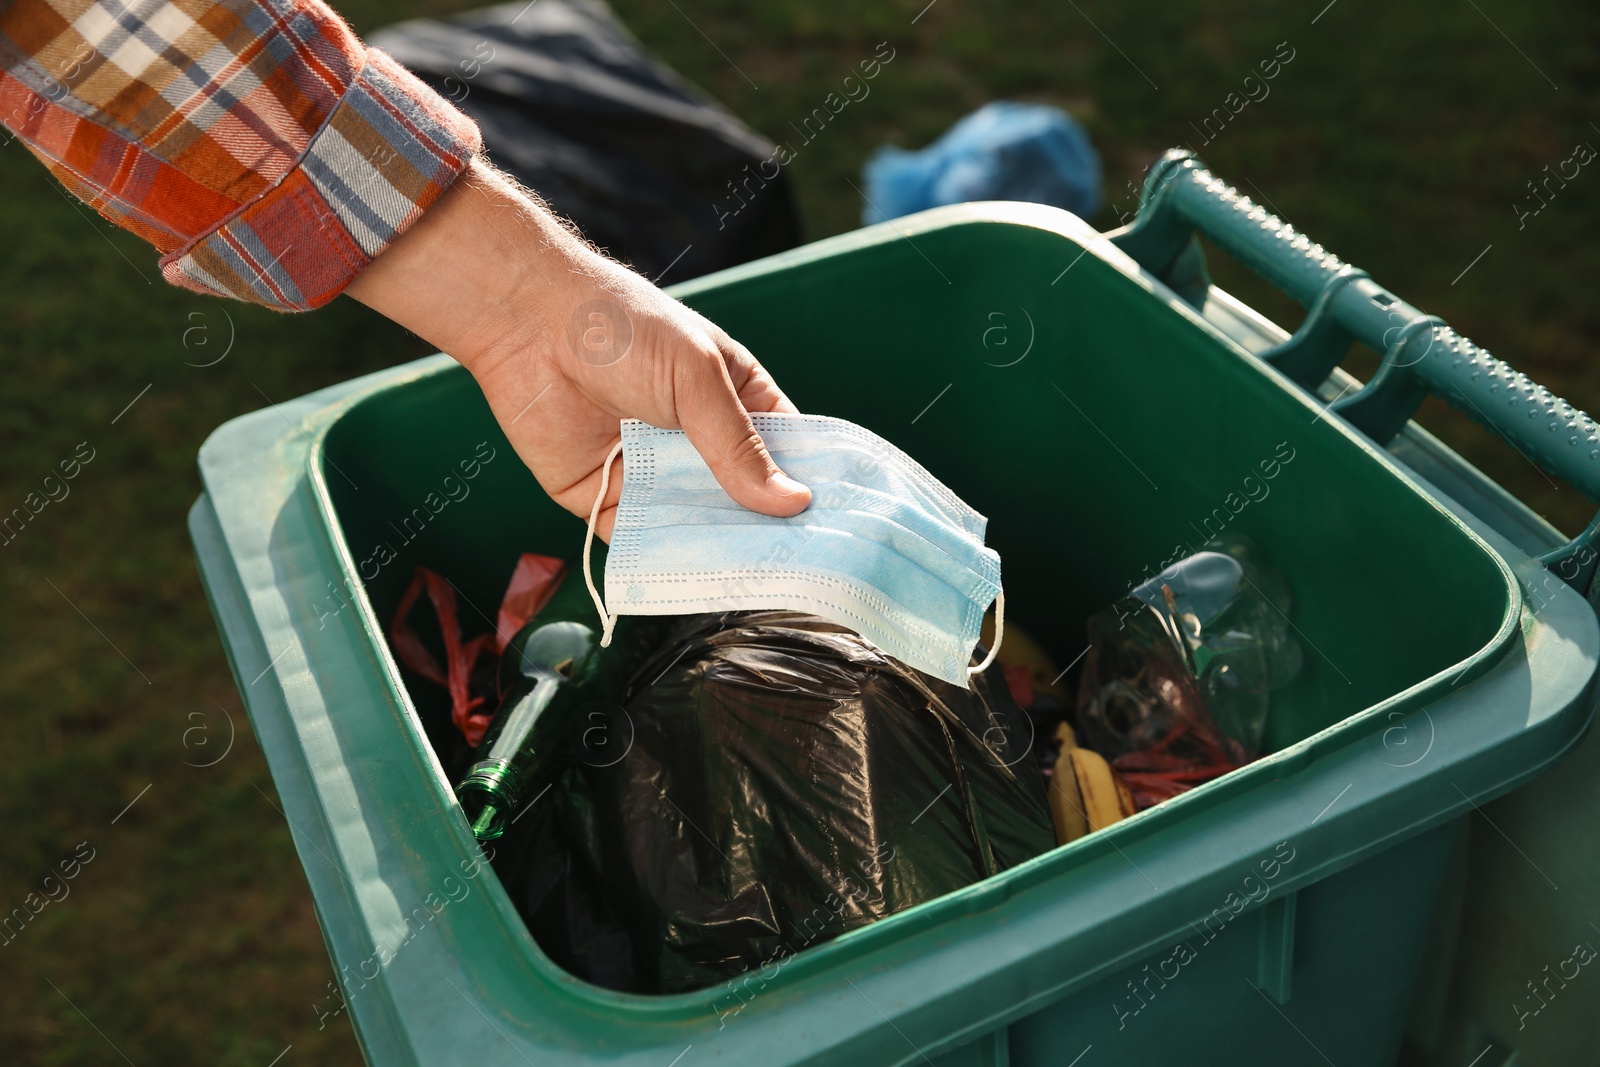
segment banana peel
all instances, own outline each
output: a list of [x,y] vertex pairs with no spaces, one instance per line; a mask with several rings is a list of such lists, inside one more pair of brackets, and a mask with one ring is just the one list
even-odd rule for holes
[[1110,764],[1098,753],[1077,746],[1074,732],[1068,724],[1062,722],[1055,735],[1061,746],[1050,784],[1048,799],[1058,843],[1063,844],[1111,825],[1136,812],[1137,808],[1130,790]]
[[1070,756],[1074,741],[1071,727],[1063,722],[1055,735],[1062,745],[1049,785],[1048,800],[1058,845],[1067,843],[1089,833],[1089,824],[1075,770]]

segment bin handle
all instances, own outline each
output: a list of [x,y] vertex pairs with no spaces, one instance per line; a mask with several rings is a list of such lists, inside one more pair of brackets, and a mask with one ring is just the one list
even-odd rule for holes
[[[1539,465],[1600,504],[1600,427],[1589,415],[1479,347],[1442,321],[1401,299],[1211,173],[1187,150],[1170,150],[1150,169],[1136,222],[1112,235],[1112,241],[1150,272],[1171,282],[1192,303],[1200,304],[1208,284],[1194,238],[1196,230],[1309,311],[1293,338],[1261,355],[1310,391],[1321,384],[1354,340],[1383,354],[1380,368],[1363,388],[1328,407],[1382,445],[1395,437],[1429,392],[1439,396]],[[1599,515],[1569,544],[1541,555],[1539,560],[1584,594],[1596,570]]]

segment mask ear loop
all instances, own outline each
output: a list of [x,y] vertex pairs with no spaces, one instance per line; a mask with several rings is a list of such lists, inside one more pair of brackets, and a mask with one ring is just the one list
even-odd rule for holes
[[609,614],[592,576],[591,551],[599,514],[609,488],[611,466],[624,448],[621,440],[609,452],[603,465],[601,483],[588,522],[582,557],[582,565],[586,584],[599,614],[603,626],[600,647],[609,647],[618,615]]
[[968,668],[967,673],[969,677],[980,674],[995,662],[1003,637],[1004,613],[1004,595],[1002,587],[997,593],[995,601],[995,628],[994,641],[984,660],[976,666]]

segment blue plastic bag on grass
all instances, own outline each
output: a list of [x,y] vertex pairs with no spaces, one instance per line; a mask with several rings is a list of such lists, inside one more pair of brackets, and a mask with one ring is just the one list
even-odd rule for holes
[[941,205],[978,200],[1018,200],[1059,206],[1087,220],[1098,209],[1100,197],[1100,162],[1083,128],[1059,108],[1037,104],[994,102],[965,117],[927,148],[912,152],[885,144],[864,165],[865,191],[862,220],[867,225]]

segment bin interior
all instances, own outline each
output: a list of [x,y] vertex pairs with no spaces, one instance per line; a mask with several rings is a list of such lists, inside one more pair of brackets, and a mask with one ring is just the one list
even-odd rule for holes
[[[694,289],[683,297],[754,351],[802,410],[855,420],[901,446],[990,519],[989,542],[1001,554],[1009,614],[1065,665],[1083,651],[1085,618],[1220,529],[1253,537],[1267,563],[1288,576],[1305,657],[1299,679],[1275,695],[1267,746],[1278,750],[1467,658],[1490,642],[1510,605],[1504,578],[1484,548],[1450,517],[1263,370],[1114,266],[1060,234],[1025,226],[991,223],[952,227]],[[463,626],[488,628],[514,561],[525,550],[578,560],[584,524],[549,501],[511,450],[470,377],[455,369],[384,390],[352,407],[326,437],[324,471],[343,536],[380,619],[387,619],[418,562],[448,575],[475,607],[462,609]],[[485,441],[495,455],[470,482],[457,468]],[[469,495],[452,501],[442,480],[454,473]],[[438,710],[432,693],[416,693],[420,710]]]
[[[1085,618],[1216,532],[1245,533],[1290,583],[1305,662],[1298,679],[1275,694],[1266,747],[1278,750],[1468,659],[1490,644],[1514,602],[1503,572],[1486,547],[1358,440],[1239,350],[1200,326],[1114,253],[1089,252],[1068,233],[995,221],[973,221],[873,240],[831,255],[794,254],[694,283],[677,292],[755,352],[802,410],[849,418],[894,441],[990,519],[989,542],[1002,556],[1008,614],[1066,665],[1085,649]],[[449,576],[469,603],[459,614],[467,631],[488,630],[516,556],[532,550],[578,562],[585,524],[551,503],[509,447],[469,375],[455,367],[384,388],[355,403],[327,433],[321,463],[338,526],[379,619],[388,620],[417,563]],[[449,731],[447,698],[434,686],[420,686],[411,695],[436,750]],[[469,482],[461,466],[494,449]],[[537,424],[551,415],[535,405],[524,416]]]

